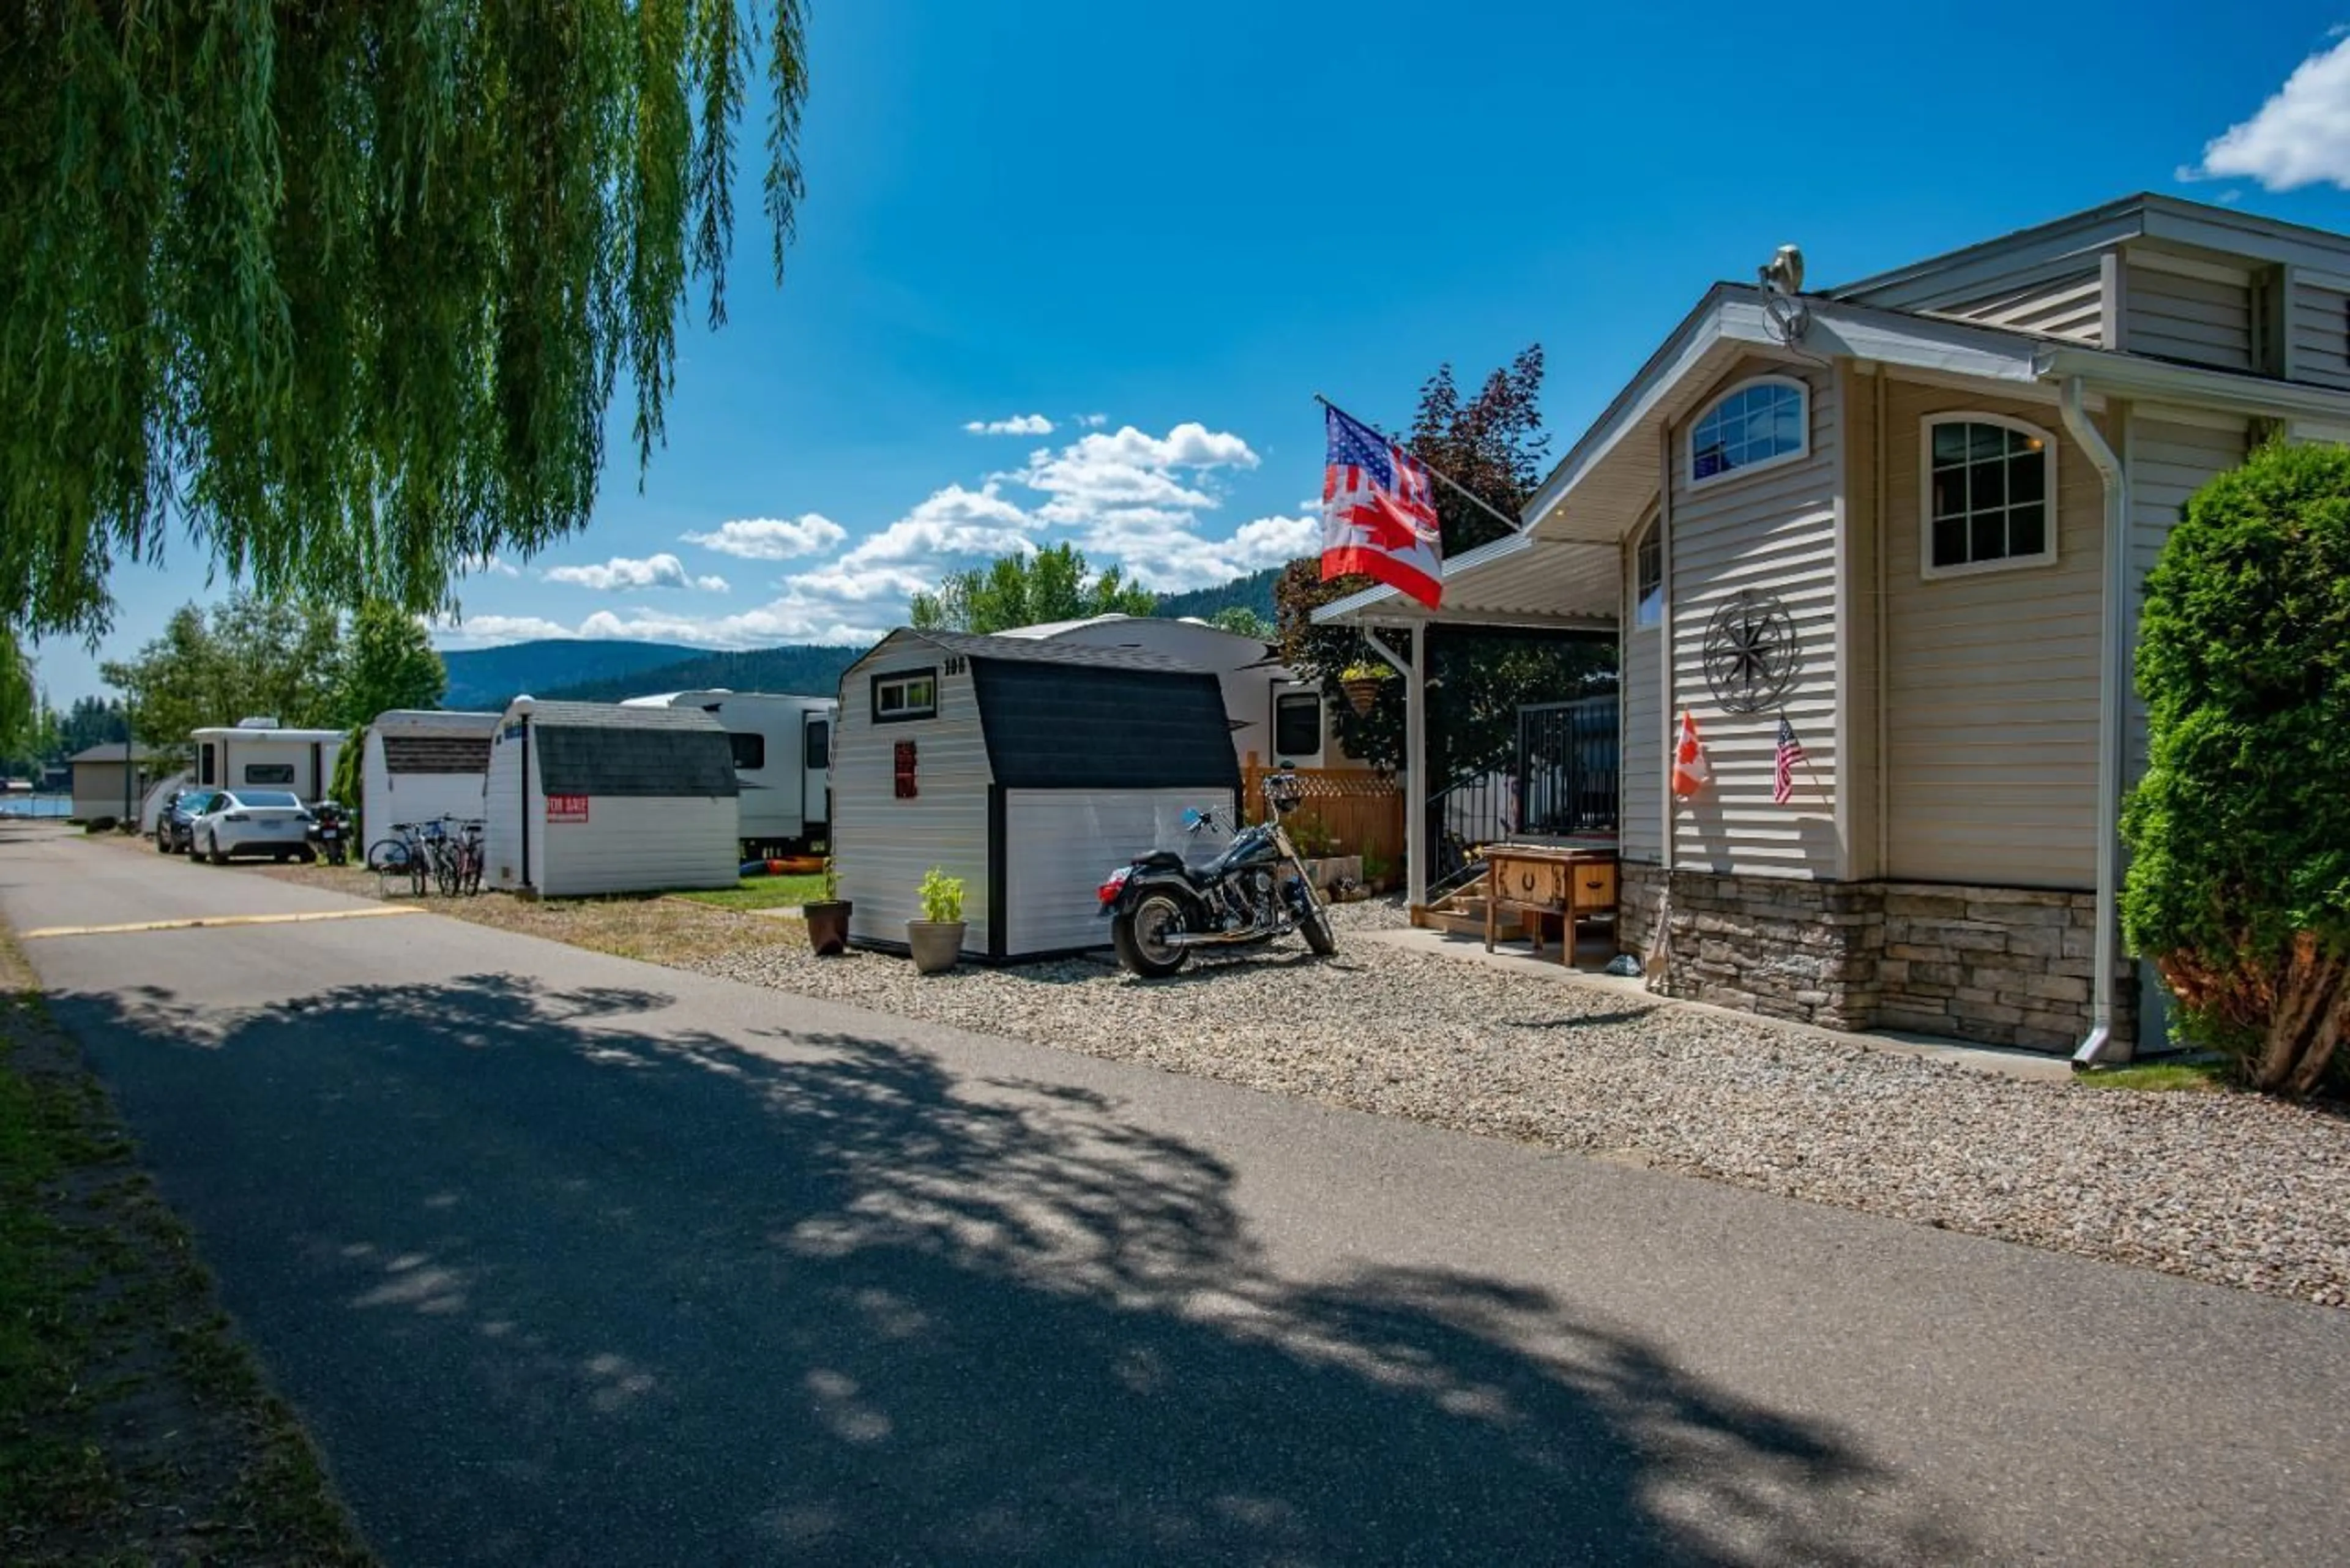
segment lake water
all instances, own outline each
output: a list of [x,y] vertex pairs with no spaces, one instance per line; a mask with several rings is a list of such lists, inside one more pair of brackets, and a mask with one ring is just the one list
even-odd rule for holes
[[16,818],[63,818],[70,815],[71,803],[70,795],[59,794],[0,796],[0,817]]

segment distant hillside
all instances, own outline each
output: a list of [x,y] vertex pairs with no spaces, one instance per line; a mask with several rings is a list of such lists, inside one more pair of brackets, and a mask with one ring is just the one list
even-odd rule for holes
[[1210,619],[1221,610],[1236,606],[1253,610],[1271,623],[1275,620],[1274,585],[1284,568],[1276,566],[1214,587],[1160,597],[1158,614],[1163,617]]
[[555,688],[629,676],[634,672],[700,657],[705,651],[681,645],[617,640],[538,639],[484,649],[443,651],[442,656],[450,681],[442,706],[455,711],[499,711],[516,694],[547,695]]
[[719,688],[735,691],[830,696],[837,691],[842,672],[868,649],[863,647],[794,646],[737,652],[691,652],[688,658],[646,669],[532,691],[533,696],[564,701],[610,701],[663,691]]

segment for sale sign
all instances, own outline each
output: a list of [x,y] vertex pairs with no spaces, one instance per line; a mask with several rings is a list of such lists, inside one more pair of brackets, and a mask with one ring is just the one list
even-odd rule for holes
[[587,823],[589,819],[589,796],[583,794],[551,794],[546,796],[546,821],[550,823]]

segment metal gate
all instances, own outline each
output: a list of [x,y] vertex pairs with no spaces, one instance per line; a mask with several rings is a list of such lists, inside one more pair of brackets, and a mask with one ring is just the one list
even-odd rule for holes
[[1516,791],[1520,832],[1552,836],[1616,831],[1618,822],[1620,763],[1618,697],[1612,694],[1565,702],[1525,705],[1519,710]]

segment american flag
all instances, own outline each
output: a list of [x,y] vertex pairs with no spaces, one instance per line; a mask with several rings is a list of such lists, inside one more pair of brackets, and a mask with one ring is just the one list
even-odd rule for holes
[[1785,805],[1792,798],[1794,768],[1805,760],[1802,745],[1786,717],[1782,713],[1778,726],[1774,772],[1773,804]]
[[1396,587],[1433,608],[1440,600],[1441,553],[1432,478],[1422,464],[1374,431],[1333,407],[1326,407],[1327,453],[1324,495],[1322,575],[1325,580],[1358,572]]

